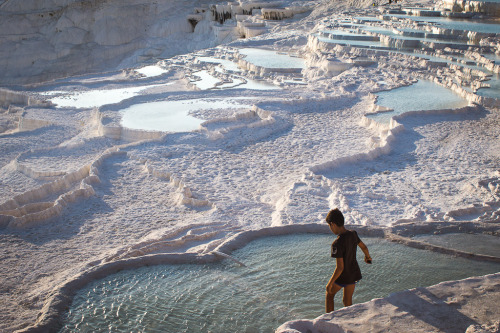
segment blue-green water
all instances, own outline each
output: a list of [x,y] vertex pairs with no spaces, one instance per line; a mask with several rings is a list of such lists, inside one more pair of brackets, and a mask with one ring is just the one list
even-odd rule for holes
[[467,106],[468,102],[460,96],[448,89],[429,81],[421,80],[412,85],[399,88],[388,91],[384,91],[377,93],[377,105],[385,106],[395,111],[385,112],[367,116],[381,123],[388,123],[392,117],[410,111],[430,110],[453,109]]
[[399,34],[394,31],[395,30],[383,27],[378,27],[366,26],[361,28],[363,30],[381,34],[387,36],[391,37],[395,39],[404,40],[415,40],[423,42],[431,42],[438,43],[463,45],[468,44],[472,44],[466,41],[455,40],[451,40],[444,35],[442,39],[438,38],[431,38],[423,36],[417,37],[408,36],[404,34]]
[[239,53],[245,56],[244,59],[249,62],[254,64],[254,65],[266,68],[304,68],[304,61],[302,58],[294,57],[285,54],[281,54],[274,51],[262,49],[252,48],[244,48],[239,50]]
[[493,256],[500,256],[500,237],[491,235],[479,234],[455,233],[448,233],[450,234],[436,235],[418,235],[414,236],[414,239],[436,245],[461,251],[469,252]]
[[483,20],[457,19],[453,19],[445,17],[434,17],[414,16],[410,15],[390,14],[392,16],[404,19],[410,19],[414,21],[421,22],[425,22],[437,24],[444,28],[456,30],[471,31],[485,33],[499,33],[500,29],[500,22],[497,20]]
[[477,95],[493,98],[500,99],[500,74],[492,74],[489,78],[489,80],[484,82],[490,85],[490,87],[488,88],[482,88],[477,91]]
[[350,40],[338,39],[334,39],[318,36],[317,35],[318,40],[322,42],[334,44],[345,45],[349,45],[355,47],[377,47],[382,45],[379,41],[370,41]]
[[489,54],[485,54],[483,55],[487,58],[495,61],[495,64],[500,64],[500,55],[494,54],[495,53],[491,53]]
[[[330,245],[335,236],[331,235],[300,234],[285,236],[267,237],[254,241],[232,254],[249,267],[241,267],[230,261],[207,265],[164,265],[124,271],[92,283],[78,293],[71,307],[62,332],[272,332],[285,321],[302,318],[315,318],[323,313],[325,286],[334,270],[335,262],[330,256]],[[410,248],[378,238],[363,238],[373,258],[373,265],[362,263],[362,252],[358,250],[358,258],[364,278],[358,283],[354,296],[354,303],[364,302],[398,291],[415,287],[432,285],[446,280],[452,280],[492,273],[500,271],[500,264],[481,262]],[[336,308],[340,308],[342,295],[336,297]]]

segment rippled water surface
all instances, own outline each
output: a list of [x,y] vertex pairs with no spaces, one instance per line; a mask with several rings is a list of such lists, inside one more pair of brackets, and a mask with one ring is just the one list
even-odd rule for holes
[[[300,234],[294,235],[261,238],[232,254],[248,266],[242,267],[229,260],[217,264],[205,265],[162,265],[121,272],[90,284],[75,297],[62,332],[272,332],[285,321],[302,318],[315,318],[324,312],[324,288],[334,270],[335,262],[330,256],[330,245],[335,235]],[[374,262],[371,266],[361,262],[362,252],[358,250],[358,257],[364,278],[358,283],[354,297],[354,303],[363,302],[398,291],[419,286],[426,286],[447,280],[458,279],[500,271],[500,264],[479,262],[407,247],[378,238],[363,238],[364,242],[368,245]],[[336,307],[340,307],[342,295],[336,297]]]

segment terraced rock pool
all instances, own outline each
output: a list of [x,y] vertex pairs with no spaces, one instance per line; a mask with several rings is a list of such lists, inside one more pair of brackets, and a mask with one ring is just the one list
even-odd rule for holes
[[[92,283],[78,293],[74,300],[61,332],[121,331],[136,332],[272,332],[285,321],[302,318],[315,318],[324,312],[324,288],[334,269],[335,261],[330,256],[330,245],[335,236],[323,234],[296,234],[294,235],[266,237],[254,241],[231,254],[248,267],[243,267],[228,259],[217,264],[195,265],[164,265],[124,271]],[[422,286],[427,286],[445,281],[492,273],[500,271],[500,263],[482,262],[411,248],[382,239],[361,237],[369,247],[374,261],[370,266],[361,261],[362,251],[357,252],[364,278],[357,285],[353,302],[358,303],[385,296],[397,291]],[[342,295],[337,295],[336,306],[340,307]]]
[[192,116],[188,113],[195,111],[205,109],[218,109],[222,108],[241,109],[249,108],[250,104],[237,104],[236,100],[210,99],[193,99],[195,100],[163,101],[135,104],[119,111],[122,115],[121,125],[126,128],[151,131],[176,132],[184,132],[196,130],[204,120]]
[[369,118],[381,123],[388,123],[392,117],[410,111],[453,109],[464,107],[468,105],[467,101],[457,94],[446,88],[429,81],[421,80],[412,85],[399,88],[388,91],[383,91],[375,94],[378,96],[376,104],[392,109],[393,111],[368,115]]

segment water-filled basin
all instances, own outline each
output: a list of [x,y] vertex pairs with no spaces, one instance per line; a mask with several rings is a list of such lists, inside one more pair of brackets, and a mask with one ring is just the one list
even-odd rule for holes
[[171,82],[164,84],[159,84],[140,86],[132,86],[124,88],[108,89],[96,89],[81,91],[52,91],[41,93],[48,96],[57,95],[57,96],[46,98],[55,104],[59,107],[86,108],[100,107],[106,105],[118,103],[129,98],[139,95],[149,89],[173,84],[175,82]]
[[165,101],[135,104],[120,111],[122,115],[121,125],[126,128],[153,131],[176,132],[184,132],[196,130],[204,120],[191,116],[190,113],[198,110],[230,108],[239,109],[248,108],[250,104],[238,104],[235,100],[217,99],[197,99],[193,100]]
[[320,42],[331,43],[329,44],[349,45],[355,47],[378,47],[382,44],[378,41],[369,41],[355,40],[335,39],[318,36],[317,37]]
[[[90,284],[75,297],[62,332],[94,331],[203,332],[272,332],[285,321],[302,318],[314,318],[324,313],[324,288],[334,269],[336,259],[330,258],[330,245],[336,236],[319,234],[298,234],[261,238],[234,252],[233,256],[248,266],[242,267],[229,260],[220,263],[207,265],[162,265],[121,272]],[[368,265],[361,261],[362,251],[357,252],[364,278],[356,286],[353,302],[358,303],[385,296],[397,291],[415,287],[432,285],[442,281],[492,273],[500,270],[500,264],[476,261],[428,251],[415,249],[381,239],[361,237],[369,247],[374,264]],[[336,307],[341,308],[341,294],[336,297]]]
[[393,111],[367,115],[367,117],[382,123],[388,123],[392,117],[410,111],[453,109],[464,107],[468,105],[467,101],[457,94],[446,88],[429,81],[421,80],[412,85],[399,88],[388,91],[384,91],[376,93],[378,98],[376,104],[392,109]]
[[455,249],[461,251],[493,256],[500,256],[500,237],[491,235],[481,234],[455,233],[450,233],[448,234],[443,234],[431,235],[427,234],[414,236],[413,238],[419,241],[425,242],[442,247]]
[[244,48],[239,50],[239,53],[243,55],[245,60],[257,66],[268,68],[304,68],[304,61],[302,58],[294,57],[269,50],[260,49],[252,48]]
[[418,22],[427,22],[431,23],[436,24],[444,28],[456,30],[471,31],[485,33],[498,33],[500,30],[500,23],[495,20],[482,20],[478,21],[466,19],[453,19],[445,17],[431,17],[417,16],[394,14],[389,15],[392,16],[404,19],[409,19]]
[[489,88],[481,88],[477,91],[477,95],[493,98],[500,99],[500,74],[492,74],[485,83],[489,85]]
[[149,65],[151,66],[146,66],[135,70],[137,72],[145,76],[146,77],[152,77],[159,76],[169,71],[157,65]]
[[230,60],[211,57],[197,57],[197,58],[200,62],[213,63],[220,64],[227,70],[236,72],[240,72],[241,70],[236,63]]

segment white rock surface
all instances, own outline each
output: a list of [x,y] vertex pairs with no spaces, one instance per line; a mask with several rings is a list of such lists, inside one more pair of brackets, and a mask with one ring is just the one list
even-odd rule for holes
[[319,317],[314,320],[304,320],[288,322],[277,329],[276,333],[286,333],[309,332],[313,333],[326,332],[338,333],[351,332],[482,332],[499,332],[500,312],[497,307],[491,305],[495,303],[500,295],[500,273],[478,278],[471,278],[459,281],[445,282],[426,288],[418,288],[396,293],[382,299],[375,299],[369,302],[355,305]]
[[[0,331],[10,332],[28,327],[41,330],[57,323],[62,311],[57,306],[70,300],[65,286],[79,286],[117,267],[169,261],[214,260],[212,252],[243,231],[253,230],[264,236],[269,228],[322,222],[328,209],[340,207],[348,223],[388,230],[434,222],[459,231],[466,225],[498,235],[500,212],[500,114],[497,101],[476,96],[469,87],[483,84],[480,77],[458,66],[437,66],[405,54],[387,54],[322,43],[313,34],[333,20],[378,13],[368,1],[333,2],[325,0],[281,1],[283,7],[295,8],[293,18],[263,23],[265,28],[252,38],[239,40],[237,16],[222,25],[211,20],[210,1],[61,1],[0,1],[0,90],[0,287]],[[499,294],[498,274],[411,291],[356,306],[316,320],[284,324],[284,329],[370,330],[376,324],[379,330],[408,331],[407,319],[418,320],[423,331],[444,325],[428,315],[422,303],[443,313],[473,318],[465,329],[474,332],[498,329],[498,314],[478,305],[492,307]],[[233,107],[199,108],[190,113],[203,121],[198,130],[171,134],[122,128],[120,111],[134,104],[163,101],[218,100],[238,104],[242,96],[252,102],[244,111]],[[377,124],[364,116],[385,109],[375,105],[373,93],[410,84],[422,78],[452,89],[471,103],[470,107],[403,114],[388,124]],[[240,63],[239,48],[259,47],[303,57],[306,67],[300,72],[224,68],[224,62]],[[249,24],[263,22],[256,2],[245,1],[228,6]],[[140,71],[148,62],[164,70],[148,77]],[[465,58],[483,58],[475,51],[459,53]],[[193,30],[188,15],[202,17]],[[200,60],[209,57],[220,59],[214,62]],[[117,90],[134,92],[116,96]],[[200,73],[212,79],[207,85]],[[498,68],[488,61],[490,71]],[[394,301],[404,310],[394,309]]]
[[[27,83],[34,83],[55,78],[105,70],[119,66],[126,67],[138,61],[153,60],[157,57],[166,57],[216,45],[214,41],[204,33],[192,34],[192,27],[185,17],[192,12],[194,7],[211,3],[205,0],[176,2],[170,1],[120,0],[74,1],[63,0],[45,1],[33,1],[7,0],[1,6],[0,37],[0,67],[4,69],[0,79],[0,84]],[[172,43],[177,47],[171,48]]]

